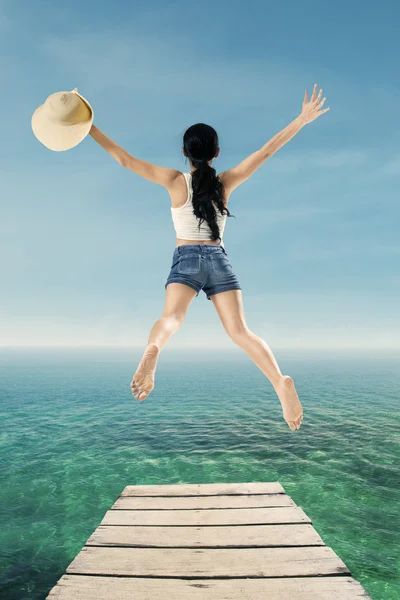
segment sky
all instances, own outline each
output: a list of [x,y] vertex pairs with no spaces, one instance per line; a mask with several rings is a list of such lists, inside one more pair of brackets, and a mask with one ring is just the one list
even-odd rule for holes
[[[184,130],[195,122],[205,122],[218,130],[221,152],[213,164],[218,173],[230,168],[258,149],[300,114],[305,88],[311,93],[314,83],[323,88],[330,111],[304,128],[229,197],[232,218],[227,220],[224,243],[242,287],[247,325],[273,348],[400,350],[400,254],[399,221],[400,131],[399,126],[400,80],[398,76],[400,5],[395,1],[322,3],[315,0],[270,2],[266,0],[202,2],[148,0],[81,3],[75,0],[63,4],[40,0],[31,3],[0,0],[0,129],[0,346],[145,346],[152,323],[162,315],[167,278],[175,245],[168,191],[122,167],[90,137],[68,152],[51,152],[34,137],[30,123],[33,112],[54,92],[77,89],[93,105],[95,125],[134,156],[171,168],[188,171],[181,149]],[[202,291],[190,306],[185,323],[169,343],[174,348],[227,348],[232,346],[211,303]]]

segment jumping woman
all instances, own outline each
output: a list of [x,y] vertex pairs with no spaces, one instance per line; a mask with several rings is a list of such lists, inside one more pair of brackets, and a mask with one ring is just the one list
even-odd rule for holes
[[252,154],[235,167],[217,175],[212,165],[213,159],[218,157],[220,151],[217,133],[213,128],[202,123],[195,124],[185,131],[182,152],[190,160],[190,171],[185,173],[178,170],[160,167],[132,156],[92,125],[90,135],[121,164],[143,177],[166,188],[170,195],[172,217],[176,233],[176,246],[173,254],[171,270],[165,285],[166,296],[163,314],[155,323],[150,333],[145,351],[131,382],[132,395],[140,401],[145,400],[154,387],[154,379],[159,353],[171,337],[183,324],[188,307],[202,289],[214,305],[226,332],[233,342],[243,349],[270,381],[281,403],[284,418],[292,431],[300,428],[303,416],[302,408],[292,378],[283,375],[268,345],[247,327],[243,306],[242,292],[222,240],[226,219],[230,214],[228,207],[230,195],[240,184],[249,179],[261,165],[299,132],[301,128],[329,110],[322,108],[326,98],[321,99],[322,89],[318,93],[316,83],[310,101],[306,90],[300,115],[256,152]]

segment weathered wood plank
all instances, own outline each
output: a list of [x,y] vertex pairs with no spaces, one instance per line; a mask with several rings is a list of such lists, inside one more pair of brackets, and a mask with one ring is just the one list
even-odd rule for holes
[[227,483],[205,484],[185,484],[151,485],[128,486],[122,491],[121,496],[158,496],[213,495],[250,494],[286,493],[284,489],[279,482],[254,482],[250,483]]
[[232,508],[236,509],[264,507],[291,506],[296,506],[295,502],[285,494],[253,494],[255,495],[218,496],[154,497],[139,497],[127,496],[118,498],[111,509],[135,509],[133,510],[166,509],[174,510],[181,509],[211,509]]
[[65,571],[70,574],[78,574],[140,577],[145,576],[186,578],[184,577],[282,577],[350,574],[349,570],[332,549],[325,546],[316,547],[258,548],[234,549],[165,549],[118,547],[111,548],[85,546]]
[[304,523],[311,523],[311,519],[299,507],[295,507],[243,509],[239,510],[232,509],[210,510],[165,510],[161,511],[151,510],[146,511],[124,510],[111,510],[106,513],[100,525],[107,525],[176,526],[238,525],[265,524]]
[[211,527],[152,527],[130,526],[99,526],[87,541],[85,545],[108,546],[136,546],[159,547],[212,547],[293,546],[326,545],[310,523],[298,525],[281,525],[227,526]]
[[50,600],[184,600],[250,600],[272,599],[277,600],[354,600],[367,600],[371,598],[358,582],[346,576],[340,577],[309,577],[276,579],[195,580],[128,578],[64,575],[46,598]]
[[293,501],[278,482],[266,483],[220,484],[185,484],[150,486],[127,486],[82,550],[67,568],[67,572],[49,594],[49,600],[163,600],[167,598],[185,600],[189,597],[195,600],[258,600],[263,597],[278,600],[349,600],[370,597],[360,584],[351,577],[348,569],[332,549],[327,547],[311,525],[311,520]]

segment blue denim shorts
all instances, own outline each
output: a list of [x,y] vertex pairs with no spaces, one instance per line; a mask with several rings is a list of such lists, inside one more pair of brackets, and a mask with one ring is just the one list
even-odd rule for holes
[[219,245],[214,245],[192,244],[190,245],[183,245],[176,247],[173,256],[171,268],[165,287],[174,282],[184,284],[192,288],[199,294],[200,290],[204,291],[209,301],[211,296],[221,292],[232,290],[241,290],[239,282],[234,272],[229,258],[225,249]]

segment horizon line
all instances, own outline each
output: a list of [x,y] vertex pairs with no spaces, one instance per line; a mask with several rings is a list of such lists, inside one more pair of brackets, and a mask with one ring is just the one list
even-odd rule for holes
[[[0,345],[0,350],[23,349],[106,349],[110,350],[114,349],[139,350],[143,350],[147,344],[143,344],[134,346],[130,345],[39,345],[20,345]],[[400,352],[400,345],[396,346],[379,346],[375,345],[366,347],[364,343],[362,346],[324,346],[320,345],[310,346],[283,346],[273,345],[273,350],[296,350],[300,351],[309,350],[326,350],[349,351],[385,351]],[[195,345],[193,346],[184,345],[180,346],[169,346],[168,351],[175,350],[220,350],[241,352],[239,348],[234,345],[230,346],[217,346]]]

